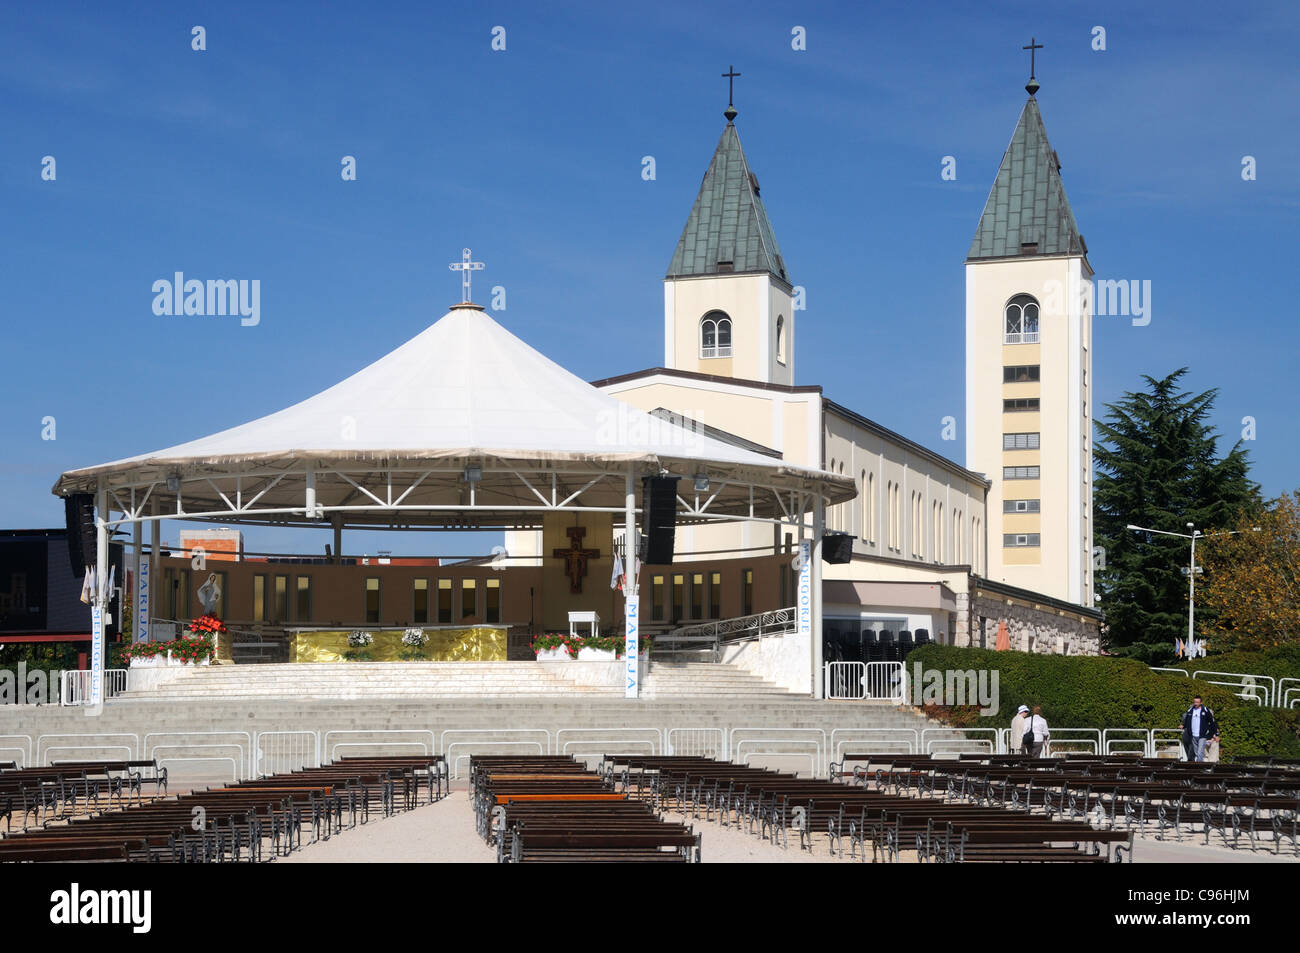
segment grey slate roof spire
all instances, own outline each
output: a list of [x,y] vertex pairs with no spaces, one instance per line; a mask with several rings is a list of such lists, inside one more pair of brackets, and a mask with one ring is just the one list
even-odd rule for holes
[[787,286],[791,284],[759,191],[758,179],[749,168],[734,124],[729,120],[724,129],[667,271],[667,278],[734,273],[768,273]]
[[1060,175],[1060,162],[1047,137],[1036,98],[1031,92],[1002,161],[979,222],[967,260],[1035,255],[1082,255],[1086,261],[1087,249],[1076,223]]

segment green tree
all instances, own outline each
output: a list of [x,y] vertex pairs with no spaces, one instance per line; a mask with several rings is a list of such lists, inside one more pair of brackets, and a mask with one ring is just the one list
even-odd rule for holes
[[1106,646],[1112,651],[1144,658],[1160,658],[1186,630],[1188,582],[1181,570],[1188,565],[1190,541],[1173,537],[1128,531],[1127,524],[1186,534],[1188,521],[1204,532],[1234,525],[1245,511],[1259,503],[1259,488],[1248,476],[1250,461],[1240,442],[1221,458],[1218,452],[1219,435],[1208,420],[1218,393],[1216,388],[1194,395],[1180,388],[1186,366],[1159,380],[1143,375],[1147,390],[1127,393],[1119,400],[1106,406],[1107,416],[1097,421],[1093,507],[1095,544],[1104,548],[1104,567],[1095,572],[1098,603],[1106,614]]

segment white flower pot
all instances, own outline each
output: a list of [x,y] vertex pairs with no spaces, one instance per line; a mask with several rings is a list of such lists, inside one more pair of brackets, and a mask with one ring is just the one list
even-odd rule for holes
[[536,655],[537,661],[553,662],[564,661],[573,661],[567,652],[562,646],[551,649],[537,650]]

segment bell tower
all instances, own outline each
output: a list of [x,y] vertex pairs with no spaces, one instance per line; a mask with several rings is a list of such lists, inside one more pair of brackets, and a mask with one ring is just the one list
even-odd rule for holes
[[[734,122],[737,112],[729,101],[724,128],[665,277],[665,367],[725,377],[784,384],[793,384],[794,336],[793,290],[760,194],[759,180],[747,162]],[[731,72],[723,76],[731,79],[741,74]]]
[[1036,97],[1040,85],[1031,75],[1025,104],[985,206],[966,261],[965,305],[966,467],[985,474],[993,482],[987,497],[988,546],[987,577],[1089,607],[1094,603],[1092,564],[1092,415],[1091,411],[1092,311],[1092,268],[1062,183],[1060,160],[1048,140]]

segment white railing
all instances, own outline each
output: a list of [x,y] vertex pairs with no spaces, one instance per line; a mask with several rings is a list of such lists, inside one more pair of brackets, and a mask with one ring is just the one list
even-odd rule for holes
[[997,755],[1001,739],[1002,730],[995,728],[927,728],[921,730],[921,739],[922,753],[929,755],[943,753],[970,753],[979,752]]
[[833,700],[862,700],[885,701],[904,705],[907,694],[906,670],[903,662],[869,662],[836,661],[823,663],[823,677],[824,697]]
[[[59,673],[59,704],[66,706],[88,705],[91,693],[91,670],[64,670]],[[127,669],[105,669],[103,672],[102,693],[103,698],[111,698],[126,691],[127,681]]]
[[287,731],[261,731],[256,733],[253,744],[253,777],[260,777],[320,766],[320,737],[317,732],[309,730],[291,730]]
[[827,743],[825,730],[806,728],[733,727],[728,733],[728,746],[733,761],[747,765],[752,757],[809,759],[811,776],[821,776],[825,771]]
[[335,761],[340,756],[375,754],[419,754],[432,755],[436,753],[434,731],[426,729],[333,729],[323,733],[319,750],[325,762]]
[[727,760],[726,732],[721,728],[670,728],[666,734],[666,752],[670,755],[704,757],[720,760]]
[[[0,734],[0,760],[15,762],[19,768],[24,768],[32,763],[33,742],[30,735],[20,734]],[[21,747],[12,743],[20,740],[26,742]],[[13,757],[15,753],[19,757]]]
[[137,734],[128,732],[102,733],[52,733],[37,736],[32,764],[38,766],[48,766],[54,761],[88,760],[105,756],[105,752],[113,752],[107,760],[132,760],[140,757],[140,740]]
[[1269,675],[1211,670],[1196,670],[1189,672],[1185,669],[1165,667],[1150,667],[1153,671],[1204,680],[1213,685],[1230,689],[1240,699],[1257,703],[1262,707],[1287,708],[1300,704],[1300,678],[1290,677],[1277,678]]
[[158,731],[145,734],[142,745],[143,758],[155,760],[160,766],[178,763],[231,763],[233,780],[244,780],[254,776],[252,772],[252,734],[245,730],[224,731]]
[[1104,755],[1121,754],[1140,754],[1144,756],[1152,756],[1150,731],[1146,729],[1108,728],[1102,731],[1102,746]]
[[839,728],[832,730],[830,742],[831,760],[838,762],[842,760],[847,749],[851,747],[867,750],[863,753],[875,752],[901,754],[917,754],[920,746],[920,732],[914,728]]
[[1272,676],[1205,670],[1198,670],[1191,673],[1194,679],[1204,676],[1216,676],[1229,681],[1207,679],[1210,684],[1235,689],[1236,695],[1244,700],[1255,700],[1264,707],[1274,707],[1276,703],[1269,700],[1276,699],[1276,681]]

